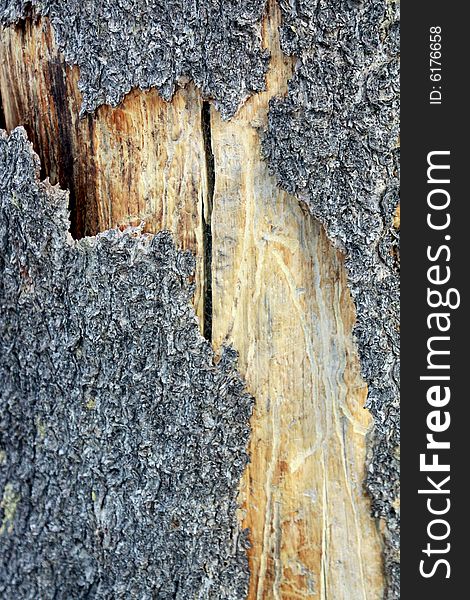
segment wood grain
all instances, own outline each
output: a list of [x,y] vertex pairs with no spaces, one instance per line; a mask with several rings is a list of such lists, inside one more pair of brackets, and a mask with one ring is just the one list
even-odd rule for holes
[[341,255],[333,249],[320,225],[304,212],[295,199],[278,189],[262,158],[257,128],[265,125],[269,97],[284,93],[292,65],[279,51],[277,28],[280,19],[277,7],[272,1],[264,28],[264,41],[273,54],[266,93],[251,98],[232,121],[226,123],[212,110],[212,144],[216,172],[212,219],[213,251],[213,340],[216,346],[229,341],[240,353],[240,369],[256,399],[250,450],[251,463],[246,471],[241,492],[243,524],[251,530],[250,569],[252,573],[250,599],[301,599],[370,600],[383,597],[383,583],[380,536],[370,515],[369,502],[363,491],[366,457],[366,436],[372,420],[363,408],[367,389],[361,378],[352,332],[355,315]]
[[203,297],[206,278],[204,257],[203,226],[204,199],[207,195],[207,175],[202,123],[202,101],[194,86],[190,85],[178,92],[171,103],[163,101],[155,90],[131,92],[117,109],[102,105],[94,114],[80,119],[81,96],[78,90],[78,69],[67,67],[57,47],[49,20],[44,18],[33,23],[29,20],[20,26],[3,30],[0,39],[0,88],[6,125],[8,131],[21,124],[25,127],[43,166],[42,177],[49,176],[51,183],[70,190],[71,226],[74,237],[92,235],[109,228],[145,222],[145,230],[151,232],[166,229],[172,231],[181,247],[193,251],[197,258],[195,305],[203,329],[204,314]]
[[[275,1],[270,0],[263,28],[263,43],[273,53],[265,92],[250,99],[230,122],[224,122],[212,107],[210,111],[210,132],[204,131],[203,102],[192,84],[178,91],[171,103],[164,103],[155,92],[132,91],[117,109],[102,106],[95,114],[79,120],[78,71],[65,66],[47,19],[4,30],[0,40],[0,89],[7,128],[25,125],[51,181],[71,190],[72,230],[77,237],[144,219],[147,231],[170,229],[181,247],[193,250],[197,260],[195,305],[202,331],[210,331],[216,351],[226,342],[238,349],[240,370],[256,400],[249,453],[251,458],[240,488],[241,520],[250,530],[250,600],[306,599],[377,600],[383,595],[381,541],[363,487],[370,416],[363,408],[366,395],[352,334],[355,312],[347,286],[342,256],[332,248],[323,230],[293,198],[278,188],[261,157],[259,130],[266,125],[269,98],[284,93],[295,63],[280,53],[278,35],[280,15]],[[208,156],[208,132],[213,156]]]

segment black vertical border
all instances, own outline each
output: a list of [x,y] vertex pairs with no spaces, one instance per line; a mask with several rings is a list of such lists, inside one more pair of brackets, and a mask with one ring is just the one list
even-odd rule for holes
[[[401,447],[402,517],[401,552],[401,599],[458,599],[470,596],[468,580],[470,568],[466,543],[469,530],[467,513],[470,508],[470,420],[468,408],[470,398],[464,382],[465,374],[470,372],[468,333],[467,293],[470,274],[470,210],[470,196],[465,184],[470,172],[467,158],[470,154],[469,120],[470,102],[467,98],[470,50],[470,33],[464,5],[450,2],[430,0],[422,3],[408,1],[401,6],[401,232],[402,236],[401,313],[402,382],[401,387],[402,441]],[[428,329],[425,320],[430,311],[426,299],[428,262],[426,256],[427,246],[443,243],[444,233],[434,232],[427,227],[427,153],[436,150],[450,150],[451,178],[451,220],[449,245],[451,249],[451,286],[460,289],[461,305],[457,310],[451,310],[450,350],[451,427],[441,438],[450,440],[452,448],[446,452],[451,464],[451,509],[445,517],[451,526],[449,555],[439,555],[450,561],[451,579],[445,579],[445,568],[439,568],[433,577],[426,579],[419,574],[419,563],[425,556],[422,552],[429,540],[426,529],[431,517],[426,508],[426,497],[417,493],[426,483],[426,475],[419,471],[419,454],[425,451],[427,427],[426,416],[431,409],[425,400],[428,383],[419,380],[426,367]],[[442,27],[442,82],[438,84],[429,80],[429,30],[434,26]],[[434,85],[442,85],[442,105],[429,105],[429,93]]]

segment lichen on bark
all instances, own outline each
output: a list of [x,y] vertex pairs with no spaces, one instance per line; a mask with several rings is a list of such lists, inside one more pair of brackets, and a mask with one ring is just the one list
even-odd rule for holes
[[110,231],[74,242],[68,232],[67,193],[37,179],[38,162],[22,128],[10,135],[0,132],[0,378],[2,382],[0,401],[0,596],[7,598],[161,598],[239,599],[246,596],[248,581],[245,532],[241,531],[236,517],[238,484],[247,460],[246,450],[252,401],[235,369],[233,351],[228,348],[217,363],[210,345],[200,334],[191,301],[194,260],[190,253],[177,251],[169,233],[146,235],[137,228]]

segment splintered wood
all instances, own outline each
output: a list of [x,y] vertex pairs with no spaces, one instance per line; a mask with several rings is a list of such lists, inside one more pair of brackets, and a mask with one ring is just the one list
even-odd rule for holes
[[[274,1],[269,2],[262,38],[272,55],[266,91],[249,99],[232,120],[225,123],[211,106],[210,135],[213,158],[207,156],[201,97],[191,84],[178,92],[171,103],[164,103],[154,91],[130,93],[119,108],[100,107],[94,115],[79,119],[78,70],[65,67],[47,19],[3,31],[0,43],[0,87],[7,128],[24,124],[51,181],[72,189],[73,229],[77,235],[93,234],[102,229],[146,220],[146,230],[170,229],[181,247],[192,249],[197,259],[195,306],[203,329],[204,312],[212,305],[212,339],[216,351],[227,341],[239,352],[239,369],[256,401],[252,424],[250,462],[240,486],[240,520],[249,530],[250,600],[292,599],[377,600],[383,596],[382,544],[363,485],[366,467],[366,437],[372,422],[364,407],[366,392],[352,335],[355,313],[347,286],[343,257],[330,244],[321,226],[308,215],[294,198],[278,189],[261,156],[259,130],[266,125],[269,98],[284,94],[294,63],[279,52],[279,11]],[[211,262],[204,256],[208,246],[205,218],[210,220],[212,239]]]
[[3,29],[0,40],[0,90],[7,129],[20,125],[25,127],[43,166],[42,177],[49,176],[51,183],[70,190],[71,221],[72,233],[78,238],[117,226],[136,225],[145,220],[145,230],[152,233],[165,228],[175,233],[181,247],[193,251],[197,258],[195,306],[202,323],[204,316],[202,300],[205,279],[203,240],[203,198],[207,196],[207,179],[204,143],[201,120],[202,100],[193,85],[179,91],[170,104],[163,101],[155,90],[131,92],[119,107],[102,106],[93,114],[80,119],[81,96],[77,85],[79,77],[78,69],[67,67],[57,47],[49,21],[42,19],[33,23],[29,20],[20,27]]

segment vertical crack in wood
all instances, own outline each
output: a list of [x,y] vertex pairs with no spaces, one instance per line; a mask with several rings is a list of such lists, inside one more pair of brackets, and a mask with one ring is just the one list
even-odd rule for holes
[[57,151],[52,156],[56,158],[54,168],[57,174],[55,178],[51,177],[51,184],[59,183],[62,189],[68,189],[69,193],[68,203],[70,215],[70,232],[73,238],[78,240],[86,236],[96,234],[95,230],[87,231],[86,224],[87,201],[82,192],[75,184],[74,169],[74,156],[72,126],[72,120],[67,103],[63,102],[67,95],[66,71],[63,61],[50,60],[48,64],[48,72],[50,79],[51,98],[54,104],[57,115],[57,130],[58,137],[54,140],[58,147]]
[[197,262],[190,252],[178,250],[169,231],[147,236],[139,227],[118,228],[78,241],[70,240],[66,191],[38,179],[39,160],[21,127],[8,136],[0,131],[0,245],[5,252],[0,264],[0,303],[5,309],[0,316],[0,541],[0,597],[43,598],[160,597],[240,600],[248,595],[247,539],[236,520],[236,493],[248,457],[246,452],[253,402],[235,368],[236,353],[228,348],[215,365],[212,347],[200,334],[191,302],[193,287],[190,279]]
[[204,310],[204,318],[203,335],[210,343],[212,340],[212,229],[211,225],[215,184],[215,168],[214,157],[212,149],[211,128],[211,107],[209,102],[205,101],[202,103],[201,118],[204,148],[206,165],[207,183],[207,196],[203,198],[202,225],[203,229],[204,279],[203,287]]
[[3,102],[1,93],[1,89],[0,91],[0,129],[2,129],[6,130],[6,124],[4,111],[3,106]]

